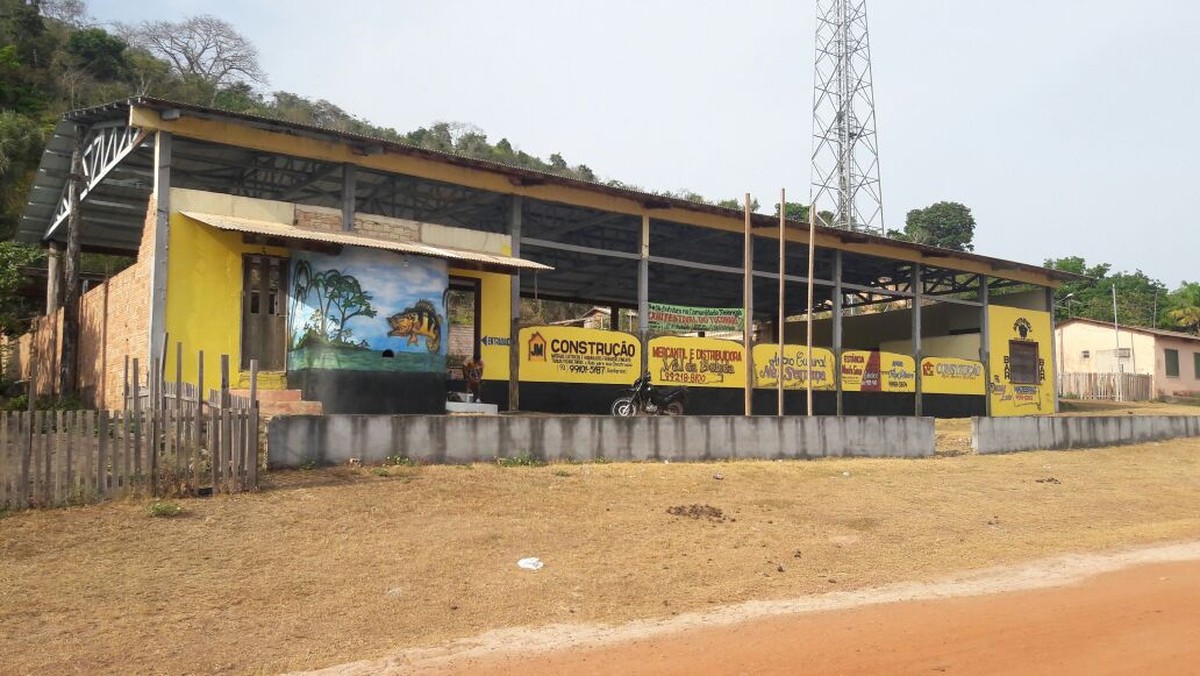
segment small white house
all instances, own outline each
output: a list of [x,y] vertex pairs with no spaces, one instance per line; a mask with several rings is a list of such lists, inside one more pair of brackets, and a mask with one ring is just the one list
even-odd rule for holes
[[1149,382],[1147,398],[1170,396],[1200,396],[1200,336],[1167,330],[1122,326],[1114,329],[1113,324],[1089,319],[1070,319],[1059,324],[1056,329],[1056,346],[1066,394],[1082,395],[1071,391],[1076,380],[1071,374],[1130,374],[1143,376]]

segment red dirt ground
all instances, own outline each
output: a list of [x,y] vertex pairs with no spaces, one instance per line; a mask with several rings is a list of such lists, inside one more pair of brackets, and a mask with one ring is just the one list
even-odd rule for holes
[[698,627],[599,647],[534,654],[461,658],[444,665],[445,673],[507,674],[825,674],[1200,674],[1200,561],[1144,565],[1095,576],[1067,586],[975,596],[868,605],[850,609],[771,617],[723,627]]

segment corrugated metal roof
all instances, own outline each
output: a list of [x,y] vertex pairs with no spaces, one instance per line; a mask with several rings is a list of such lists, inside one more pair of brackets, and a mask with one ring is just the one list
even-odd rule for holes
[[553,270],[550,266],[515,257],[489,253],[435,246],[419,242],[409,242],[379,239],[348,233],[312,230],[279,223],[190,211],[181,211],[184,216],[219,229],[287,239],[300,240],[347,246],[356,246],[472,263],[486,268],[510,271],[517,270]]

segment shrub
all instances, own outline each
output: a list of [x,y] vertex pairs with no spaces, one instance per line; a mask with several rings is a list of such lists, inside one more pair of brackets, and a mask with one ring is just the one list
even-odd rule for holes
[[178,503],[169,501],[155,501],[147,506],[147,512],[150,517],[165,517],[167,518],[180,516],[185,513],[185,509]]

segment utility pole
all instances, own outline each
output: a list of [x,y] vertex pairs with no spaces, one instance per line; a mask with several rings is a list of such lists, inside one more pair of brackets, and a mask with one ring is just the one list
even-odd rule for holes
[[816,45],[812,131],[813,135],[810,204],[835,204],[836,210],[833,219],[824,225],[850,230],[860,230],[885,235],[880,179],[871,65],[865,0],[817,0]]

